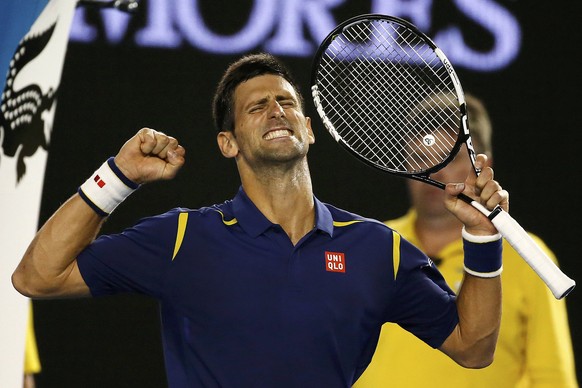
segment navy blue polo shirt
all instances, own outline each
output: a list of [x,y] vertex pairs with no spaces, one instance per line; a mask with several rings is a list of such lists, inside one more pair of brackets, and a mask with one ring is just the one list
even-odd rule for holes
[[454,295],[436,269],[425,255],[381,222],[361,217],[315,200],[316,226],[294,246],[282,228],[266,219],[241,188],[235,198],[220,204],[194,210],[178,208],[157,216],[144,219],[120,234],[100,236],[78,256],[79,268],[93,296],[132,292],[153,296],[160,301],[165,363],[170,387],[350,387],[370,362],[383,322],[396,322],[433,347],[440,346],[458,322]]

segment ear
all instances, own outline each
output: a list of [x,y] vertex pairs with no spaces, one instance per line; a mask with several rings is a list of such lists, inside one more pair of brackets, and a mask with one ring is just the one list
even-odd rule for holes
[[315,142],[315,138],[314,133],[312,129],[311,123],[311,119],[310,117],[306,117],[306,126],[309,139],[309,144],[314,144]]
[[237,156],[239,151],[234,134],[230,131],[223,131],[218,133],[217,138],[217,142],[220,150],[223,155],[227,158],[233,158]]

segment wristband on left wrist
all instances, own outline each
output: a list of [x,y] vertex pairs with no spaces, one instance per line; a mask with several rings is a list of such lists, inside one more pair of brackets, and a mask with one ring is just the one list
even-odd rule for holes
[[476,236],[468,233],[463,226],[462,234],[463,238],[464,258],[464,268],[466,272],[474,276],[485,278],[490,278],[498,276],[503,271],[502,262],[502,239],[500,234],[488,236]]

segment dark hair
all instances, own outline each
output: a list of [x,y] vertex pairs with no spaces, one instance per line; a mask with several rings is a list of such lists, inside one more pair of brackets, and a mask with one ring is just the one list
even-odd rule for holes
[[294,89],[299,99],[300,106],[303,107],[303,99],[299,87],[293,79],[288,69],[276,58],[272,55],[267,53],[260,53],[247,55],[234,62],[228,67],[220,81],[215,92],[212,105],[212,110],[215,128],[219,131],[234,131],[234,91],[238,85],[255,77],[267,74],[272,74],[280,76],[290,83]]

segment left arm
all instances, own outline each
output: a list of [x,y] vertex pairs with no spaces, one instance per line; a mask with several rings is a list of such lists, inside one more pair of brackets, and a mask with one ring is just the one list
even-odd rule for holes
[[[472,275],[465,272],[463,282],[457,298],[457,308],[459,316],[459,322],[453,331],[439,349],[449,356],[457,363],[468,368],[482,368],[492,364],[500,326],[501,318],[501,280],[499,275],[486,278]],[[490,210],[499,205],[507,212],[509,205],[508,194],[493,178],[493,170],[487,166],[478,177],[472,173],[463,184],[447,184],[445,206],[463,223],[467,232],[474,236],[489,236],[497,234],[495,227],[482,213],[456,196],[462,192],[479,202]],[[486,155],[478,155],[476,163],[478,168],[486,165]]]
[[459,315],[459,322],[453,331],[439,349],[459,364],[468,368],[482,368],[492,364],[498,336],[501,318],[501,285],[500,276],[491,279],[481,278],[465,273],[463,283],[457,299],[457,307]]

